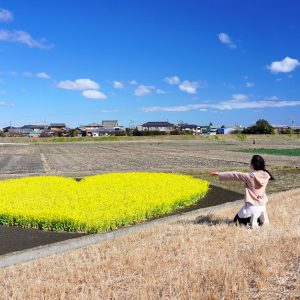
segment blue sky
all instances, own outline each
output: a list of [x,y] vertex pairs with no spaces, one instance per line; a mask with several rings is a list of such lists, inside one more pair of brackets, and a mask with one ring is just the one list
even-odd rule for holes
[[75,0],[32,0],[28,1],[12,0],[1,0],[0,5],[0,126],[64,122],[71,127],[107,119],[117,119],[121,125],[140,124],[149,121],[168,121],[174,123],[181,121],[200,125],[210,123],[225,125],[235,124],[248,125],[263,117],[273,124],[290,124],[294,118],[296,124],[300,124],[300,32],[300,1],[244,0],[212,0],[208,1],[144,0]]

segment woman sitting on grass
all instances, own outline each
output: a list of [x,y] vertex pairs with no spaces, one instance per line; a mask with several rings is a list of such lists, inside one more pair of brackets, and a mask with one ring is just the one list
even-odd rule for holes
[[247,173],[235,172],[211,172],[211,176],[218,176],[219,180],[228,181],[240,181],[244,182],[245,186],[245,203],[234,218],[234,222],[238,224],[250,225],[252,228],[269,223],[269,221],[266,209],[266,204],[268,200],[266,193],[266,187],[269,180],[274,180],[274,178],[269,171],[265,169],[265,162],[263,158],[259,155],[254,155],[251,160],[250,165],[251,170]]

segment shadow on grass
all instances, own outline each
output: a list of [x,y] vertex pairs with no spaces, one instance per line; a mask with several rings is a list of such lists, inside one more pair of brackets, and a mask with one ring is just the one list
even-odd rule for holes
[[193,221],[194,224],[198,224],[210,226],[221,225],[230,225],[234,224],[233,219],[223,218],[217,217],[212,214],[207,214],[209,215],[199,216]]
[[212,214],[208,214],[206,215],[202,215],[193,220],[179,220],[173,223],[176,223],[174,224],[191,225],[204,225],[208,226],[225,225],[235,225],[235,224],[232,219],[218,217]]

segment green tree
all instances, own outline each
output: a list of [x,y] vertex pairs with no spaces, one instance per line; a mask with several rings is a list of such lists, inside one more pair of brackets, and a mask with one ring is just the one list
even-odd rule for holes
[[248,127],[243,130],[243,133],[248,134],[273,134],[274,132],[274,128],[270,125],[268,121],[263,119],[259,119],[256,123],[255,125]]

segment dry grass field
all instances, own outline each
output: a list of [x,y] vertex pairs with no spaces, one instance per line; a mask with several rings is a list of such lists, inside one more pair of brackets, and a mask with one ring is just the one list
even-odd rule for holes
[[146,230],[97,245],[44,258],[0,270],[0,299],[204,299],[300,299],[300,243],[299,212],[300,188],[286,192],[272,195],[268,206],[271,225],[253,230],[235,226],[229,221],[236,211],[237,207],[226,209],[216,214],[194,218],[187,217],[185,220],[156,226]]

